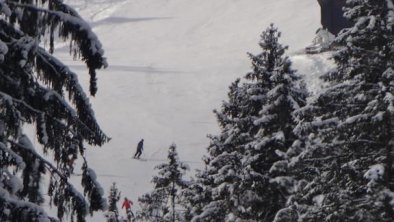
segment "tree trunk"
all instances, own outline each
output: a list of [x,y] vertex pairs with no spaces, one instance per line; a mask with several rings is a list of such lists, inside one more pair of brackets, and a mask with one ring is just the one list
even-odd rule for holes
[[175,222],[175,182],[173,182],[172,185],[172,215],[173,213],[172,217],[172,221]]

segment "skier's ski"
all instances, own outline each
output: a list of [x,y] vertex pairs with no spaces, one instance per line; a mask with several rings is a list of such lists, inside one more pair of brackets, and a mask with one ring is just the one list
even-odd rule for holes
[[132,157],[132,159],[143,161],[147,161],[147,159],[145,158],[138,158]]

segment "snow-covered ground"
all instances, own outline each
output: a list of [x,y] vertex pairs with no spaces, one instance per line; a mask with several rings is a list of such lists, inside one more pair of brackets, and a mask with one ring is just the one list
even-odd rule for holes
[[[321,84],[315,79],[323,71],[327,70],[327,55],[305,55],[300,53],[312,40],[319,25],[320,18],[318,2],[311,0],[144,0],[67,0],[66,2],[75,7],[92,26],[102,42],[110,65],[107,69],[99,72],[99,90],[97,96],[91,100],[99,122],[106,133],[112,138],[111,142],[100,148],[88,149],[87,155],[90,166],[94,168],[107,195],[111,184],[115,181],[123,196],[127,196],[137,205],[137,197],[151,189],[150,181],[155,172],[153,166],[165,161],[168,148],[173,142],[177,144],[180,159],[188,163],[194,169],[202,166],[201,158],[205,153],[208,142],[206,135],[218,133],[218,128],[212,110],[220,107],[221,101],[225,99],[229,84],[249,71],[250,64],[246,52],[259,53],[258,42],[262,31],[272,22],[283,32],[281,42],[290,46],[289,52],[294,62],[294,66],[303,75],[313,91],[318,91]],[[86,72],[81,63],[73,62],[67,54],[67,46],[59,44],[57,54],[75,71],[82,74]],[[132,159],[137,144],[141,137],[145,139],[143,158],[148,161],[140,161]],[[103,215],[98,214],[89,221],[104,221]],[[88,75],[80,75],[81,82],[87,87]],[[74,175],[75,180],[80,179]]]

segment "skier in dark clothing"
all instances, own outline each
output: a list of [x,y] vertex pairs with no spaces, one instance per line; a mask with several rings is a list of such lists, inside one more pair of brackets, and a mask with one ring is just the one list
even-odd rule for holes
[[134,156],[134,158],[135,158],[139,159],[142,153],[143,149],[143,145],[144,139],[140,139],[142,140],[138,143],[137,148],[137,150]]

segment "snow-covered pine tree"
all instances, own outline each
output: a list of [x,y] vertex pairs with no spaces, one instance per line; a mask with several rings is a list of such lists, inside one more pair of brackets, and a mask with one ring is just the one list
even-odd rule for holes
[[116,186],[116,185],[115,181],[110,188],[110,192],[108,198],[108,211],[107,215],[106,215],[108,219],[106,220],[109,222],[117,222],[118,220],[119,213],[117,205],[117,203],[120,199],[120,195],[121,193]]
[[[325,77],[331,84],[317,99],[299,114],[305,120],[296,130],[300,137],[307,138],[306,146],[293,159],[296,172],[309,182],[291,199],[292,206],[282,211],[278,218],[289,212],[299,221],[394,221],[393,153],[394,83],[394,46],[394,8],[392,0],[348,0],[348,7],[345,14],[355,25],[341,33],[336,41],[342,43],[343,48],[333,55],[338,68],[336,72],[328,73]],[[290,221],[279,219],[275,221]]]
[[209,181],[204,178],[203,171],[197,169],[195,176],[195,178],[191,178],[191,180],[186,188],[182,190],[181,195],[181,205],[185,210],[183,216],[185,221],[191,221],[195,215],[197,215],[201,213],[205,203],[208,203],[211,199],[210,193],[207,191],[202,183],[204,181]]
[[279,43],[280,33],[272,24],[261,34],[261,40],[259,44],[262,50],[261,54],[255,55],[250,54],[253,66],[253,71],[247,74],[246,78],[252,88],[263,88],[267,91],[260,90],[264,93],[254,95],[254,97],[260,98],[264,98],[261,107],[255,107],[259,110],[257,116],[252,116],[255,127],[251,130],[258,130],[250,132],[254,137],[252,141],[246,145],[246,149],[242,161],[243,163],[241,188],[244,192],[239,201],[238,212],[244,220],[263,221],[272,221],[277,211],[282,208],[285,204],[288,193],[286,185],[288,184],[290,179],[282,175],[282,172],[278,169],[277,165],[282,163],[282,153],[287,151],[296,138],[293,132],[296,123],[293,116],[293,112],[306,104],[307,91],[299,81],[301,79],[291,67],[291,61],[284,54],[287,48]]
[[250,128],[254,127],[250,112],[254,112],[257,116],[257,111],[252,109],[251,103],[257,103],[260,101],[250,100],[250,96],[248,96],[247,87],[243,85],[240,86],[240,79],[237,79],[229,88],[228,101],[223,101],[221,111],[214,111],[218,122],[222,132],[216,136],[210,135],[210,144],[208,148],[208,156],[204,157],[206,168],[197,175],[194,193],[197,194],[195,198],[191,200],[190,205],[193,206],[190,210],[193,215],[192,221],[228,221],[235,217],[233,212],[237,205],[240,193],[239,185],[242,179],[239,175],[242,167],[241,159],[244,152],[244,146],[254,138],[250,135]]
[[[70,51],[75,58],[80,57],[86,64],[91,77],[90,91],[93,96],[97,91],[95,70],[107,66],[100,42],[85,21],[79,16],[77,12],[60,0],[9,0],[0,2],[0,141],[0,221],[55,221],[63,218],[68,213],[71,220],[84,221],[86,213],[104,209],[106,205],[102,189],[97,181],[93,170],[89,168],[84,157],[85,142],[91,145],[101,145],[109,140],[97,123],[87,96],[78,82],[77,75],[53,55],[55,39],[70,40]],[[82,181],[85,197],[68,180],[74,160],[81,156],[84,163]],[[45,200],[42,196],[44,173],[50,177],[48,192],[51,205],[57,206],[57,219],[49,217],[39,205]],[[30,139],[23,132],[23,127],[28,124],[35,126],[38,141],[44,152],[53,156],[54,164],[36,151]]]
[[220,135],[210,137],[211,143],[208,149],[209,156],[205,158],[206,168],[197,181],[208,195],[200,199],[206,202],[201,209],[193,209],[196,214],[192,221],[269,221],[273,219],[276,211],[283,207],[285,200],[281,188],[276,182],[271,180],[270,169],[275,162],[280,160],[278,151],[283,152],[296,139],[292,132],[295,123],[292,117],[292,112],[305,104],[306,90],[297,86],[296,82],[299,78],[291,68],[291,62],[284,55],[286,48],[277,43],[281,33],[272,25],[263,32],[260,44],[263,52],[255,56],[250,54],[253,70],[245,76],[245,82],[240,86],[240,80],[235,81],[230,87],[229,98],[228,102],[223,102],[221,111],[215,113],[222,131]]
[[141,207],[141,211],[137,212],[136,221],[167,222],[184,221],[180,201],[180,195],[183,189],[187,187],[189,183],[182,178],[189,168],[187,164],[179,160],[178,154],[176,150],[176,145],[174,144],[169,147],[168,158],[168,163],[164,163],[157,166],[154,168],[159,170],[158,175],[153,177],[152,182],[154,185],[154,190],[150,193],[144,195],[138,199]]

